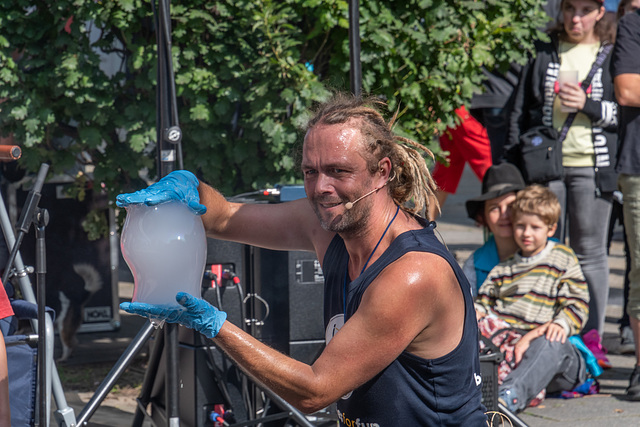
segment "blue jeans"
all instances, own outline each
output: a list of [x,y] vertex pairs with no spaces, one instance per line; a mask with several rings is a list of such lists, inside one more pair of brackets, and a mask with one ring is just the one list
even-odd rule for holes
[[640,176],[620,174],[618,178],[618,185],[623,195],[623,214],[625,230],[630,256],[629,281],[629,293],[626,311],[630,316],[640,320]]
[[[549,188],[558,196],[562,209],[562,213],[556,236],[562,238],[566,226],[568,230],[569,245],[575,252],[585,277],[588,287],[590,296],[589,307],[589,318],[583,330],[585,332],[595,328],[602,337],[604,326],[609,290],[609,269],[607,253],[608,222],[611,214],[613,192],[596,196],[595,173],[592,167],[564,167],[564,180],[549,182]],[[568,224],[563,221],[566,211]]]
[[518,398],[517,407],[518,412],[525,409],[528,403],[542,390],[546,387],[548,393],[555,393],[566,390],[571,390],[586,381],[586,363],[576,348],[567,339],[564,344],[558,341],[552,342],[542,336],[532,341],[529,347],[524,354],[520,364],[508,375],[500,386],[500,390],[509,390]]

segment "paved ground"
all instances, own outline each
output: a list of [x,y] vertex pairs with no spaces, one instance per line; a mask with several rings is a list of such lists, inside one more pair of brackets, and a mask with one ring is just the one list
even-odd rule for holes
[[[568,400],[548,398],[539,407],[528,409],[518,418],[529,426],[579,426],[583,427],[608,425],[617,426],[640,426],[640,402],[629,402],[624,399],[624,392],[634,361],[634,356],[623,356],[609,353],[609,357],[614,367],[604,372],[600,378],[601,394],[593,396]],[[463,201],[480,193],[480,184],[467,169],[457,194],[447,200],[437,229],[448,246],[460,262],[464,261],[470,252],[482,244],[483,239],[482,232],[466,216]],[[75,364],[92,363],[98,360],[111,360],[115,362],[142,325],[142,320],[122,313],[122,328],[118,331],[79,335],[80,344],[73,359]],[[619,229],[610,254],[611,287],[604,343],[611,352],[616,350],[618,332],[616,322],[622,312],[622,276],[624,272],[624,256]],[[90,420],[88,426],[131,426],[136,399],[132,396],[116,396],[110,395]],[[78,415],[92,393],[78,393],[71,390],[65,390],[66,400]],[[120,287],[120,296],[124,299],[129,298],[132,284],[123,280]],[[603,227],[607,219],[603,218]]]

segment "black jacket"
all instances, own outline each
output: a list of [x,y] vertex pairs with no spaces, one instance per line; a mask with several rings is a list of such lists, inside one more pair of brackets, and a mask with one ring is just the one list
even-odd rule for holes
[[[560,66],[557,37],[552,36],[551,42],[538,42],[536,48],[536,56],[524,67],[516,92],[509,122],[509,129],[505,151],[505,160],[520,166],[519,157],[519,136],[530,128],[541,125],[552,127],[553,103],[556,95],[554,88]],[[618,107],[615,98],[613,80],[610,70],[611,53],[609,54],[603,64],[595,74],[591,84],[592,90],[588,96],[584,108],[580,112],[584,114],[591,120],[593,140],[596,156],[595,162],[596,186],[601,192],[610,192],[616,190],[617,175],[614,170],[617,148]]]

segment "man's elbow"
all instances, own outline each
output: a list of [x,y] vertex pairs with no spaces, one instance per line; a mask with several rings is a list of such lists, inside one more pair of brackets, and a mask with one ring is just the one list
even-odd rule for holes
[[634,98],[638,99],[638,95],[636,95],[630,90],[623,88],[616,88],[616,100],[620,106],[629,107],[634,106]]
[[616,99],[619,105],[626,107],[640,107],[640,74],[622,74],[614,78],[614,88]]
[[291,402],[294,407],[303,413],[308,415],[319,411],[327,407],[332,404],[335,400],[327,397],[317,396],[310,396],[295,402]]

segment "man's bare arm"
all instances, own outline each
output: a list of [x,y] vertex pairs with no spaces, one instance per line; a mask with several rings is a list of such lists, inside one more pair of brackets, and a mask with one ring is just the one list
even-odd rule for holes
[[198,189],[201,203],[207,206],[207,211],[202,217],[207,233],[210,237],[239,242],[276,250],[295,250],[314,251],[321,257],[334,234],[323,231],[315,214],[306,199],[302,199],[290,202],[275,204],[245,204],[228,202],[221,194],[205,183],[200,182]]
[[615,77],[614,80],[615,93],[618,104],[627,107],[640,107],[640,74],[627,73],[625,74],[621,74]]

